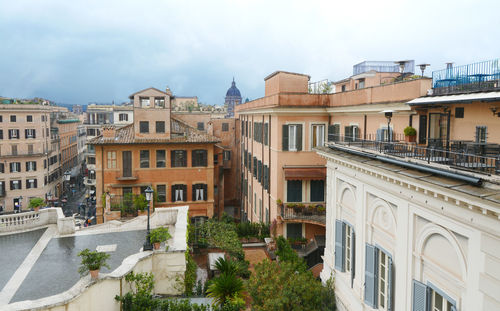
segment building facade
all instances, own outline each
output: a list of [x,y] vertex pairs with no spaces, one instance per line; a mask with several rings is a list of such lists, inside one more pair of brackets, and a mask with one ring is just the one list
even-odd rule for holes
[[[327,193],[326,246],[324,256],[324,267],[320,277],[325,281],[334,276],[339,310],[500,310],[500,301],[497,294],[500,290],[500,233],[498,229],[500,205],[500,186],[499,130],[497,109],[500,105],[497,82],[476,80],[479,75],[490,77],[495,75],[487,72],[474,72],[474,64],[465,66],[467,70],[447,68],[448,74],[433,73],[432,89],[418,98],[410,100],[404,105],[394,103],[393,115],[409,115],[406,125],[416,124],[418,140],[413,143],[405,143],[397,138],[398,125],[390,126],[389,133],[379,119],[369,118],[362,122],[366,128],[385,130],[367,138],[356,135],[334,135],[328,146],[318,149],[318,154],[327,160]],[[341,107],[347,122],[356,122],[352,106]],[[333,114],[332,122],[341,117]],[[472,77],[463,76],[464,71]],[[482,71],[489,66],[481,66]],[[458,71],[461,79],[456,78]]]
[[184,122],[171,116],[171,97],[168,93],[151,88],[135,93],[130,96],[133,103],[134,123],[118,129],[111,125],[105,127],[101,136],[95,138],[88,143],[95,148],[96,192],[98,198],[110,198],[97,201],[97,222],[113,219],[115,209],[120,210],[124,203],[123,199],[130,195],[139,195],[149,186],[156,190],[157,196],[155,206],[166,206],[189,205],[190,216],[214,216],[214,156],[216,144],[220,142],[217,138],[197,130]]

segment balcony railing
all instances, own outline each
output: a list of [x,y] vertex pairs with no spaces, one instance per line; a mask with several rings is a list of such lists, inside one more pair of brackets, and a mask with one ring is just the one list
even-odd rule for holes
[[[457,143],[449,144],[449,149],[446,149],[446,142],[438,142],[444,148],[438,147],[423,147],[411,143],[365,140],[357,138],[334,135],[334,137],[330,136],[334,143],[349,147],[355,147],[374,151],[396,157],[407,159],[416,159],[424,161],[428,163],[444,164],[457,169],[461,169],[483,174],[487,174],[500,175],[500,153],[495,156],[483,156],[476,153],[472,153],[467,149],[461,149]],[[470,143],[477,147],[477,153],[493,145]]]
[[289,203],[285,203],[281,205],[281,217],[285,220],[292,220],[309,221],[326,225],[326,211],[325,204],[320,202],[304,203],[297,203],[291,202]]
[[500,59],[486,61],[434,71],[432,75],[433,83],[433,94],[438,95],[460,93],[476,91],[481,91],[496,90],[500,89],[499,81],[500,79]]

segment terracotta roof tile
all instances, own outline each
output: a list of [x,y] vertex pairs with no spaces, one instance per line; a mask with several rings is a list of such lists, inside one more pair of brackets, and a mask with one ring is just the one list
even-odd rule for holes
[[135,137],[133,124],[128,125],[116,130],[115,131],[115,137],[104,137],[102,135],[90,140],[88,144],[95,145],[120,144],[154,144],[163,143],[167,144],[180,143],[218,143],[222,141],[214,136],[202,132],[190,126],[186,123],[180,120],[171,117],[171,138],[139,138]]

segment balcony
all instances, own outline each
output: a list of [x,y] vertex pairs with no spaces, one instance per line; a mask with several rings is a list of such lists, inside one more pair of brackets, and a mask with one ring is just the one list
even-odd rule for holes
[[429,146],[420,146],[414,143],[409,143],[389,141],[365,140],[355,137],[347,137],[339,135],[329,135],[329,146],[337,146],[355,149],[371,151],[375,153],[382,154],[401,159],[405,161],[413,159],[424,162],[445,165],[451,168],[468,171],[481,174],[494,175],[500,175],[500,147],[496,144],[477,143],[464,141],[449,141],[435,140],[429,141]]
[[283,220],[293,220],[303,222],[308,222],[322,225],[326,225],[326,208],[324,202],[292,202],[288,203],[285,203],[280,206],[280,215]]
[[451,67],[433,72],[432,77],[433,95],[440,95],[466,93],[480,91],[492,91],[500,89],[500,59],[495,59],[461,66]]

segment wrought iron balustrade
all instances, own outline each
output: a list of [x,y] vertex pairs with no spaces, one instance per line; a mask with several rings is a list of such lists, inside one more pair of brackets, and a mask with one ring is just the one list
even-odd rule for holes
[[313,202],[309,203],[293,202],[288,203],[281,204],[281,217],[285,220],[301,220],[310,221],[326,225],[326,206],[324,202]]

